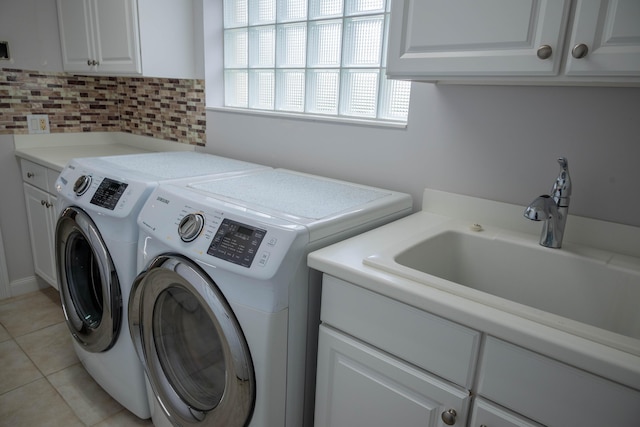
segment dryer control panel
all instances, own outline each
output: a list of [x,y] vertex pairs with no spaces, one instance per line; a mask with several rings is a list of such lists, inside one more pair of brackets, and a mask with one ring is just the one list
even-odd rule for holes
[[266,230],[245,224],[225,218],[221,223],[207,251],[208,254],[227,261],[246,267],[250,267],[267,232]]

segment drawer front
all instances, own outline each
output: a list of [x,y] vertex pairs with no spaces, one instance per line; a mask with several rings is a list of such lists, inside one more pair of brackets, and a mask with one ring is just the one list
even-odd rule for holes
[[491,403],[480,398],[476,398],[474,402],[469,427],[479,427],[483,426],[498,427],[544,427],[544,426]]
[[323,322],[332,326],[421,368],[469,389],[472,383],[480,339],[480,333],[460,325],[330,276],[324,274],[321,318]]
[[640,392],[509,343],[488,336],[481,358],[479,373],[478,394],[527,417],[549,426],[582,426],[629,426],[636,425],[640,419]]
[[49,191],[48,186],[47,168],[43,166],[27,160],[21,159],[22,178],[24,182],[28,183],[36,187],[45,191]]

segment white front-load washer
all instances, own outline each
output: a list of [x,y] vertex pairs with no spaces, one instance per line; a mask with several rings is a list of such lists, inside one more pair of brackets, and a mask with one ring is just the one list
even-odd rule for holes
[[77,355],[90,375],[116,400],[140,418],[149,418],[150,414],[143,370],[132,344],[127,326],[128,320],[126,307],[132,283],[137,274],[137,246],[138,234],[137,217],[150,192],[162,181],[186,182],[194,177],[223,176],[254,172],[265,168],[259,165],[196,152],[161,152],[93,158],[74,159],[63,169],[56,182],[57,198],[56,207],[58,214],[55,243],[57,272],[63,309]]
[[399,218],[412,212],[412,203],[410,195],[279,169],[239,177],[217,179],[186,186],[162,184],[154,190],[139,215],[139,275],[134,282],[129,301],[129,328],[137,351],[144,365],[155,400],[152,404],[152,419],[155,426],[278,427],[301,427],[312,423],[320,286],[320,275],[307,267],[306,256],[311,251]]

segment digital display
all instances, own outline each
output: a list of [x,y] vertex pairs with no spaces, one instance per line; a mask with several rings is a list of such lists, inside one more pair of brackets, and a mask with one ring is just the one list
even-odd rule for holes
[[224,219],[217,231],[210,246],[207,251],[209,255],[249,268],[253,261],[260,245],[266,234],[266,230],[256,228],[227,219]]
[[103,207],[110,210],[113,210],[117,204],[128,185],[128,184],[119,182],[108,178],[104,178],[92,198],[90,202],[92,204]]

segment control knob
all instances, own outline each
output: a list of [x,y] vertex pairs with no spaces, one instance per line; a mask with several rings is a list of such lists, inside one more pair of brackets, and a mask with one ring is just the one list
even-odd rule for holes
[[196,239],[202,230],[204,226],[204,215],[196,213],[197,214],[192,213],[186,215],[180,222],[178,228],[178,234],[184,242],[190,242]]
[[77,196],[81,196],[83,194],[89,189],[92,179],[90,175],[81,175],[75,182],[73,186],[73,190],[74,192]]

